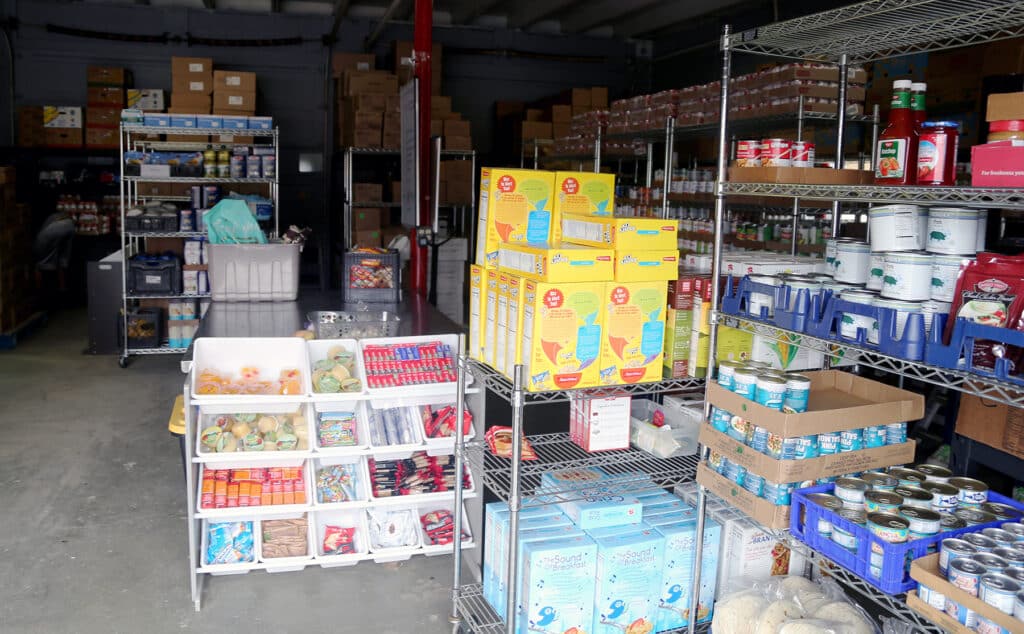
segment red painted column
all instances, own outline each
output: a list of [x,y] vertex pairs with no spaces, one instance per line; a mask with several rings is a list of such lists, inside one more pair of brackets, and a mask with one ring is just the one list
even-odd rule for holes
[[[430,165],[431,156],[430,147],[431,104],[432,82],[431,63],[433,0],[415,0],[413,57],[415,75],[418,79],[419,91],[418,97],[419,117],[419,152],[420,156],[419,187],[420,194],[418,220],[419,226],[429,226],[431,222],[431,207],[432,183]],[[429,248],[419,246],[414,230],[412,240],[410,260],[410,292],[425,296],[427,292],[427,272]]]

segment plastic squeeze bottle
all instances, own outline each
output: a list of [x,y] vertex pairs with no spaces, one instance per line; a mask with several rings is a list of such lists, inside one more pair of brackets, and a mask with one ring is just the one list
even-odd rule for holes
[[915,124],[911,104],[911,92],[912,82],[908,80],[895,80],[893,84],[893,93],[888,124],[879,137],[875,155],[875,185],[913,185],[916,181],[917,149],[919,137]]

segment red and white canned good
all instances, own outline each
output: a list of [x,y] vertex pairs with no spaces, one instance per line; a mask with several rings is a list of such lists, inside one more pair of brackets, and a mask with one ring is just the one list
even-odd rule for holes
[[788,167],[792,166],[792,142],[786,139],[776,138],[771,139],[765,139],[761,141],[761,162],[764,167]]
[[791,161],[793,167],[814,167],[815,155],[815,146],[813,143],[804,141],[794,141],[791,145]]
[[759,140],[741,140],[737,142],[736,151],[736,159],[735,163],[737,167],[758,167],[762,166],[761,143]]

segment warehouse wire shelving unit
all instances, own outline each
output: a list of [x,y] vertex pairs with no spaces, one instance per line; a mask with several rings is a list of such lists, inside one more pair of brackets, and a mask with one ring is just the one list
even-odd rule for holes
[[[267,186],[273,209],[273,236],[279,235],[279,182],[276,171],[272,178],[233,178],[151,175],[142,172],[138,175],[125,174],[125,152],[167,150],[200,152],[210,148],[250,146],[254,143],[226,142],[208,143],[204,141],[159,141],[159,135],[166,134],[200,137],[228,133],[233,131],[190,128],[172,128],[121,124],[119,146],[120,186],[121,243],[123,257],[122,274],[122,351],[118,361],[121,368],[127,367],[130,356],[162,354],[184,354],[188,348],[163,345],[156,347],[131,347],[128,342],[129,306],[143,300],[209,299],[210,293],[150,294],[133,294],[128,292],[129,258],[144,251],[145,240],[152,238],[197,238],[207,236],[203,231],[136,231],[127,229],[126,216],[128,209],[144,202],[155,200],[170,202],[190,202],[191,196],[149,194],[139,190],[142,183],[221,185],[263,184]],[[279,165],[279,133],[277,128],[266,130],[243,130],[244,135],[269,141],[274,150],[275,163]]]
[[[1024,2],[1011,0],[869,0],[861,3],[737,33],[725,26],[721,40],[722,84],[718,138],[718,180],[715,194],[713,279],[722,281],[723,222],[727,197],[741,195],[833,201],[832,235],[839,235],[840,203],[949,203],[968,207],[1024,209],[1024,190],[961,187],[943,188],[770,184],[726,181],[729,132],[729,84],[733,52],[745,52],[799,60],[839,64],[840,96],[835,119],[840,122],[836,135],[837,157],[843,157],[847,66],[921,52],[937,51],[1024,35]],[[718,327],[728,325],[771,337],[798,334],[806,344],[833,357],[854,358],[858,364],[993,399],[1017,407],[1024,407],[1024,396],[1018,386],[974,375],[903,360],[860,348],[816,338],[745,319],[720,314],[721,286],[713,283],[709,368],[713,376]],[[820,571],[833,577],[851,594],[910,627],[915,632],[939,633],[943,630],[906,607],[904,595],[885,595],[861,579],[811,551],[812,559]],[[697,497],[697,531],[704,533],[709,493],[700,485]],[[690,601],[694,600],[700,586],[700,565],[695,567]],[[700,561],[704,541],[698,538],[696,561]]]

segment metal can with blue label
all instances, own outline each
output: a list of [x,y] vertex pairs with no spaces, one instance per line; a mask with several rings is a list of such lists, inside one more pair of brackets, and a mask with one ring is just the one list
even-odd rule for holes
[[731,481],[742,487],[745,481],[747,473],[746,469],[743,467],[724,458],[725,462],[723,469],[723,475]]
[[719,385],[731,391],[734,391],[735,381],[735,372],[741,365],[738,361],[724,360],[719,363],[717,380]]
[[865,448],[874,448],[881,447],[886,445],[886,425],[878,425],[876,426],[870,426],[863,429],[863,443]]
[[987,502],[981,505],[981,509],[991,513],[996,516],[999,521],[1018,522],[1022,516],[1022,512],[1010,505],[996,502]]
[[[844,548],[852,552],[856,552],[859,545],[859,541],[857,535],[845,529],[837,524],[833,524],[831,537],[832,541]],[[866,515],[863,509],[844,508],[838,511],[839,516],[857,525],[863,526],[866,522]]]
[[993,549],[992,554],[1000,557],[1006,561],[1009,568],[1024,568],[1024,550],[1019,550],[1014,548],[1002,546]]
[[756,402],[769,408],[781,411],[786,395],[787,384],[785,379],[770,375],[761,374],[757,378],[756,383],[755,400]]
[[970,558],[964,557],[949,562],[947,580],[953,585],[972,596],[978,596],[981,577],[987,573],[986,567]]
[[794,439],[794,459],[807,459],[819,457],[818,435],[808,435]]
[[783,407],[783,411],[789,413],[802,413],[807,411],[808,407],[811,382],[809,378],[801,374],[793,373],[788,373],[785,375],[786,381],[786,393]]
[[980,553],[989,553],[999,546],[994,541],[980,533],[967,533],[960,536],[960,539],[969,543]]
[[874,490],[870,490],[865,493],[864,499],[865,509],[869,514],[880,512],[897,514],[899,508],[902,504],[903,500],[902,496],[890,491]]
[[762,497],[773,504],[779,506],[787,506],[791,505],[792,497],[792,493],[795,487],[793,483],[776,483],[765,481],[763,487],[763,492]]
[[756,392],[757,376],[757,371],[747,367],[738,367],[734,370],[733,377],[733,391],[737,394],[746,398],[753,400]]
[[882,472],[866,472],[861,475],[861,479],[868,482],[872,489],[879,491],[884,491],[893,492],[898,484],[898,480],[889,474]]
[[860,450],[864,448],[863,429],[854,429],[852,430],[845,430],[840,432],[840,451],[842,453]]
[[959,498],[960,506],[979,506],[988,501],[988,485],[976,479],[961,477],[949,478],[948,483],[959,490]]
[[888,470],[889,474],[897,478],[899,485],[919,487],[927,480],[926,476],[918,471],[901,467],[893,467]]
[[1010,522],[1002,525],[1002,528],[1014,535],[1017,542],[1024,542],[1024,523],[1016,522]]
[[904,505],[909,506],[926,509],[932,509],[933,494],[919,487],[901,484],[894,488],[894,492],[900,495],[904,498]]
[[710,419],[711,424],[714,429],[722,433],[728,433],[729,423],[732,416],[730,413],[717,407],[712,407]]
[[942,532],[946,532],[963,529],[967,526],[965,522],[951,513],[939,511]]
[[1014,535],[1008,531],[998,528],[990,527],[982,530],[981,533],[995,542],[1000,547],[1012,547],[1016,540]]
[[939,513],[930,509],[924,509],[911,506],[904,506],[899,508],[899,515],[909,521],[910,539],[919,539],[933,536],[939,533],[941,529],[941,525]]
[[[990,513],[981,510],[980,507],[961,507],[953,511],[954,515],[964,520],[968,526],[974,526],[996,522],[995,516]],[[993,548],[998,544],[993,543]]]
[[946,597],[946,601],[945,612],[967,628],[972,630],[976,627],[978,618],[977,613],[962,605],[957,602],[950,597]]
[[795,455],[797,438],[786,438],[774,433],[769,432],[767,440],[766,452],[768,456],[778,460],[791,460],[795,459]]
[[921,600],[931,607],[940,611],[944,611],[946,598],[943,594],[929,587],[919,583],[918,590],[918,595]]
[[974,546],[963,540],[955,538],[946,538],[941,541],[940,545],[938,567],[943,576],[948,576],[949,564],[959,558],[969,558],[978,552]]
[[992,606],[1004,613],[1012,615],[1014,610],[1014,602],[1016,594],[1021,590],[1020,584],[1005,575],[989,573],[981,576],[979,598],[987,604]]
[[[833,495],[825,493],[812,493],[807,496],[808,501],[829,511],[837,513],[843,508],[843,501]],[[819,512],[817,524],[817,531],[820,536],[829,537],[832,535],[832,525],[827,514]]]
[[[903,517],[887,513],[868,513],[866,517],[866,526],[870,532],[885,542],[892,543],[904,543],[908,540],[909,530],[909,522]],[[884,545],[872,541],[869,559],[870,571],[873,576],[880,579],[884,562]]]
[[1015,634],[1009,630],[1004,628],[994,621],[980,614],[977,617],[977,623],[975,627],[975,631],[978,634]]
[[905,422],[899,423],[886,424],[886,445],[893,445],[902,444],[907,442],[907,426]]
[[1023,590],[1017,594],[1015,598],[1014,616],[1018,619],[1024,621],[1024,590]]
[[748,472],[742,485],[745,490],[759,497],[763,495],[765,483],[765,478],[761,476]]
[[951,512],[957,509],[959,502],[959,490],[954,486],[947,483],[932,481],[927,481],[921,484],[922,489],[932,494],[931,507],[935,510],[941,512]]
[[1008,566],[1007,561],[991,552],[980,552],[971,556],[971,559],[983,566],[987,573],[1003,573]]
[[744,419],[738,416],[733,415],[730,417],[728,429],[725,431],[729,437],[745,444],[749,443],[752,425]]
[[718,452],[711,451],[708,456],[708,465],[712,470],[721,475],[724,470],[724,457]]
[[936,465],[928,463],[924,463],[915,466],[914,469],[922,473],[927,477],[928,481],[940,482],[945,483],[952,477],[952,472],[947,468],[940,465]]
[[864,510],[865,496],[870,487],[868,483],[862,479],[850,477],[841,477],[836,480],[834,494],[843,501],[845,507]]
[[828,432],[818,434],[819,456],[833,455],[839,453],[840,439],[840,432]]

